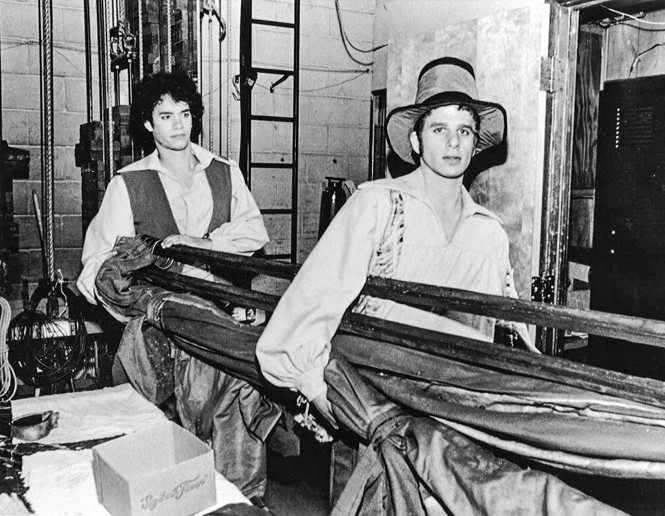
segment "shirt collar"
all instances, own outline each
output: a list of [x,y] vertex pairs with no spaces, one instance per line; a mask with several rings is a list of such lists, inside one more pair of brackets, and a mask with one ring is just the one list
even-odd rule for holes
[[[361,184],[358,188],[383,188],[397,190],[416,198],[429,205],[427,198],[424,173],[420,167],[412,172],[402,177],[391,179],[384,179]],[[467,188],[463,188],[462,195],[463,211],[462,218],[477,214],[487,216],[501,222],[499,217],[483,206],[476,203],[466,189]]]
[[[170,176],[168,171],[160,163],[157,149],[150,154],[142,159],[131,164],[123,168],[120,172],[124,172],[134,170],[155,170]],[[206,169],[215,157],[213,153],[194,143],[191,143],[192,150],[199,163],[197,171]]]

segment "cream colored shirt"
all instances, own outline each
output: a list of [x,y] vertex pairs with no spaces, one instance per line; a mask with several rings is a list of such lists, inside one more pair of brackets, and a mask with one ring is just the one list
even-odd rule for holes
[[[369,274],[385,275],[376,266],[376,250],[385,244],[386,236],[396,240],[388,248],[393,250],[399,247],[399,255],[389,276],[394,279],[462,289],[490,294],[516,297],[509,260],[509,241],[499,219],[488,210],[474,202],[465,189],[463,193],[463,214],[452,241],[447,241],[440,220],[427,200],[423,171],[418,169],[405,177],[363,183],[336,216],[281,299],[258,343],[256,353],[263,373],[269,381],[276,385],[297,390],[310,400],[326,392],[323,371],[328,362],[331,342],[345,311],[359,294]],[[495,320],[478,316],[458,316],[456,320],[385,300],[370,301],[372,316],[423,328],[489,341],[493,339]],[[394,214],[391,190],[401,193],[402,205],[398,231],[385,235],[389,220]],[[360,313],[368,313],[366,303]]]
[[[126,171],[151,169],[157,171],[171,208],[178,229],[181,234],[202,238],[208,231],[213,209],[212,193],[206,177],[205,170],[214,158],[230,164],[231,183],[232,187],[230,221],[210,232],[214,250],[240,254],[249,254],[263,247],[269,240],[261,214],[236,163],[216,156],[196,144],[192,144],[194,153],[199,162],[193,176],[191,186],[187,188],[175,179],[170,172],[161,166],[157,151],[122,169],[109,183],[99,210],[87,230],[82,256],[83,268],[77,282],[78,290],[92,303],[97,303],[95,279],[102,264],[111,254],[117,238],[123,236],[135,236],[134,221],[126,186],[121,174]],[[193,267],[186,267],[183,273],[211,280],[209,273]]]

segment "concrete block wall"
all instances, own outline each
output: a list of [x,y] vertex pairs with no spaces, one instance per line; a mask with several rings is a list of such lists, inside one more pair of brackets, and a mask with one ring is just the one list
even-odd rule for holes
[[[372,66],[355,63],[344,49],[333,0],[301,0],[300,67],[300,96],[298,261],[303,261],[317,240],[320,199],[325,176],[345,177],[359,183],[367,180],[368,166]],[[42,275],[42,260],[31,196],[34,189],[41,198],[39,13],[37,0],[0,0],[0,32],[2,47],[2,106],[3,138],[11,145],[30,150],[31,163],[29,180],[14,181],[14,210],[20,233],[20,252],[10,262],[9,280],[16,285],[9,297],[15,301],[20,297],[20,282],[25,277],[33,286]],[[79,141],[79,125],[86,122],[84,27],[82,2],[73,0],[53,0],[55,171],[55,265],[67,279],[75,280],[80,271],[81,233],[81,197],[80,170],[74,164],[74,145]],[[222,105],[230,84],[226,81],[211,94],[204,91],[205,106],[213,111],[213,151],[238,159],[240,128],[239,102],[232,100],[230,109]],[[356,46],[367,49],[372,46],[375,0],[340,0],[341,15],[347,35]],[[290,160],[291,132],[289,127],[276,124],[258,124],[255,130],[255,159],[273,161]],[[256,35],[255,66],[292,67],[291,35],[283,29],[264,29],[269,31],[265,40]],[[277,76],[260,76],[255,87],[254,113],[282,115],[291,113],[292,80],[285,81],[271,93],[268,89]],[[255,172],[252,188],[261,207],[289,207],[292,183],[280,179],[281,170]],[[213,77],[217,80],[220,65],[237,75],[239,68],[239,36],[240,0],[233,0],[222,14],[230,28],[228,42],[213,63]],[[254,17],[292,22],[293,0],[258,0],[253,3]],[[266,216],[272,242],[266,252],[288,252],[290,225],[286,217]],[[92,11],[93,75],[97,74],[95,21]],[[96,81],[93,85],[94,118],[99,119]],[[373,55],[351,51],[361,62],[370,63]],[[201,85],[207,84],[208,64],[205,60]],[[208,146],[208,135],[204,130],[203,145]],[[208,113],[204,117],[204,128],[208,123]],[[202,57],[207,58],[205,44]]]
[[[28,150],[30,154],[30,172],[28,180],[14,180],[13,187],[15,220],[19,226],[19,254],[8,259],[8,277],[13,289],[6,295],[15,307],[20,297],[20,283],[24,278],[30,282],[30,292],[42,275],[42,257],[32,199],[33,189],[41,200],[42,186],[40,112],[40,86],[39,7],[36,0],[0,0],[0,12],[2,103],[2,138],[12,146]],[[86,100],[83,9],[81,2],[72,0],[54,0],[52,10],[53,48],[54,172],[54,265],[66,279],[75,280],[80,270],[81,232],[81,198],[80,171],[74,163],[74,146],[79,140],[79,125],[86,122]],[[97,40],[93,27],[92,42]]]
[[[344,177],[358,184],[368,179],[369,162],[370,106],[372,77],[372,66],[356,63],[345,51],[333,0],[304,0],[301,7],[300,114],[299,240],[298,261],[303,261],[317,240],[321,195],[326,176]],[[372,48],[375,0],[341,1],[339,3],[345,32],[355,46],[364,49]],[[363,63],[372,63],[372,54],[360,53],[351,49],[352,56]]]
[[[370,104],[373,66],[357,64],[346,54],[339,27],[334,0],[301,0],[300,23],[300,55],[298,225],[298,261],[302,263],[317,241],[321,193],[327,176],[345,177],[359,183],[367,180],[369,163]],[[290,29],[256,26],[254,31],[253,66],[292,69],[292,33]],[[252,153],[255,161],[291,162],[292,140],[290,124],[253,122]],[[240,141],[240,125],[239,102],[234,99],[229,109],[222,104],[222,121],[219,116],[219,100],[215,91],[213,98],[203,95],[207,110],[211,105],[214,112],[212,128],[214,143],[220,140],[230,143],[220,146],[213,143],[213,150],[237,160]],[[270,87],[280,76],[259,74],[252,93],[253,114],[291,116],[293,79],[288,79],[270,91]],[[376,0],[339,0],[341,15],[347,36],[357,48],[370,49],[373,43],[374,13]],[[252,191],[261,208],[290,208],[291,182],[284,170],[268,169],[252,171]],[[226,77],[239,73],[239,53],[240,1],[230,3],[230,16],[226,13],[231,58],[230,63],[224,50],[221,57],[222,75]],[[293,22],[293,0],[257,0],[252,3],[253,18]],[[267,253],[288,253],[290,249],[290,217],[271,215],[266,220],[271,242],[266,249]],[[202,81],[205,90],[208,74],[207,47],[203,46],[204,66]],[[372,54],[363,54],[351,49],[352,55],[365,64],[372,62]],[[210,129],[206,114],[204,120],[204,146]],[[227,131],[226,113],[231,116],[231,129]],[[228,83],[222,85],[222,97],[226,98]],[[212,74],[216,78],[220,70],[214,64]]]

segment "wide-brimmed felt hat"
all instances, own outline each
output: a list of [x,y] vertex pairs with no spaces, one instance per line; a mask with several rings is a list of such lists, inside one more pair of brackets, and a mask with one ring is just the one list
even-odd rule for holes
[[446,105],[467,105],[476,111],[480,119],[479,135],[476,147],[478,152],[500,144],[505,138],[507,119],[505,109],[499,104],[478,100],[477,86],[473,67],[465,61],[451,57],[444,57],[432,61],[423,67],[419,75],[415,104],[394,109],[388,116],[386,124],[388,142],[395,153],[404,161],[415,164],[412,153],[412,148],[409,137],[418,119],[432,109]]

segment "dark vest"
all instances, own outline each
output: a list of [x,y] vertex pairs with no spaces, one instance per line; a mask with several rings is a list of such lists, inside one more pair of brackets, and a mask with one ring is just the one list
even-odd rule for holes
[[[180,234],[157,171],[153,170],[136,170],[122,173],[122,177],[126,185],[134,220],[135,233],[148,235],[161,240],[170,235]],[[214,159],[206,170],[206,177],[210,186],[213,200],[213,211],[208,229],[208,234],[223,224],[230,221],[232,190],[231,178],[229,165]],[[207,267],[219,280],[226,281],[248,288],[251,278],[249,274],[221,267]],[[177,263],[171,271],[179,272],[182,265]],[[188,235],[201,238],[205,235]]]
[[[126,185],[134,220],[135,233],[148,235],[156,238],[161,239],[173,234],[180,234],[157,170],[135,170],[122,173],[122,177]],[[207,180],[211,188],[213,203],[213,210],[208,232],[212,231],[230,220],[232,189],[229,165],[214,159],[205,171]],[[200,238],[205,235],[188,235]]]

